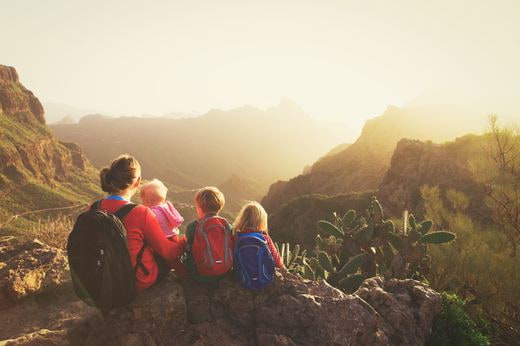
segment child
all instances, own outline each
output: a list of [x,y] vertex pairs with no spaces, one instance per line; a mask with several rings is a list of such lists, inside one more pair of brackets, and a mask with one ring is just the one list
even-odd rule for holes
[[187,252],[186,265],[192,279],[201,282],[214,282],[218,280],[231,270],[233,263],[233,248],[232,229],[228,221],[218,215],[224,206],[225,202],[225,198],[221,191],[214,187],[204,187],[197,192],[195,196],[195,205],[198,219],[189,224],[186,231],[187,243]]
[[268,233],[268,218],[265,209],[257,202],[252,202],[246,203],[242,208],[234,223],[234,227],[236,234],[235,241],[238,245],[238,240],[246,235],[251,235],[258,236],[265,241],[268,248],[272,256],[276,268],[283,268],[284,266],[278,251]]
[[166,197],[168,190],[166,186],[158,179],[153,179],[152,181],[144,185],[141,189],[140,195],[143,204],[149,208],[156,216],[163,232],[168,239],[172,239],[174,235],[180,234],[178,228],[184,220],[180,213],[175,209],[170,201],[166,201]]

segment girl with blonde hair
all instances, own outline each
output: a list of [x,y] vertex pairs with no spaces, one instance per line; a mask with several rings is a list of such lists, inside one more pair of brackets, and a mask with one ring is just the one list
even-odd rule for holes
[[279,254],[273,242],[268,233],[268,218],[265,209],[257,202],[248,202],[241,210],[234,223],[235,234],[235,264],[241,280],[244,287],[251,289],[259,289],[268,285],[274,278],[274,267],[279,268],[284,268],[283,263]]

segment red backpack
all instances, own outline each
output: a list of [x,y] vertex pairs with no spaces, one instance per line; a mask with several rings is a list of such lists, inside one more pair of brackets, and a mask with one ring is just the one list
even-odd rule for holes
[[224,274],[232,268],[233,264],[232,235],[232,229],[226,219],[218,216],[209,216],[198,222],[194,234],[193,242],[191,249],[193,259],[199,274],[205,276],[219,276]]

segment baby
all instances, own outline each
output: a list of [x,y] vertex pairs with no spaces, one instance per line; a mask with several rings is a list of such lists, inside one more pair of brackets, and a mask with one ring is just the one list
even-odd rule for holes
[[170,201],[166,201],[166,197],[168,190],[166,186],[158,179],[154,179],[141,187],[140,196],[143,204],[151,209],[156,216],[163,231],[167,238],[171,238],[179,233],[178,227],[182,224],[184,220],[180,213],[175,209]]

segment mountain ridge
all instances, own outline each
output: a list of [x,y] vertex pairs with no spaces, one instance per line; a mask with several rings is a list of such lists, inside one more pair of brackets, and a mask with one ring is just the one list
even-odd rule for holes
[[[62,142],[55,138],[45,124],[44,109],[37,97],[20,83],[15,67],[0,65],[0,189],[1,193],[0,204],[0,225],[14,215],[47,208],[64,207],[87,201],[100,193],[97,184],[97,172],[90,164],[83,154],[79,146],[73,143]],[[29,226],[33,222],[37,220],[30,215],[16,219],[6,227],[12,230]]]
[[360,135],[356,141],[341,151],[321,157],[307,170],[305,175],[296,176],[286,181],[281,180],[271,185],[267,194],[263,199],[263,204],[269,211],[273,211],[288,201],[299,196],[311,194],[323,194],[328,195],[356,193],[378,189],[389,166],[391,157],[398,141],[403,138],[438,141],[440,142],[453,139],[458,135],[465,135],[467,133],[458,127],[445,130],[445,126],[439,126],[449,120],[450,114],[440,114],[435,118],[429,117],[421,113],[416,113],[417,108],[412,108],[389,106],[383,114],[377,117],[367,120]]

